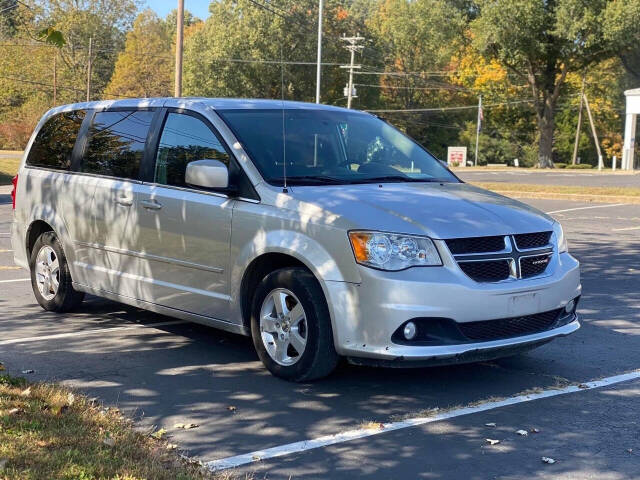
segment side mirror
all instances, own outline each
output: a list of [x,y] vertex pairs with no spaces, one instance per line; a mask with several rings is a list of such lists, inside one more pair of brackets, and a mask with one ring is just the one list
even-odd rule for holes
[[224,189],[228,188],[229,178],[229,174],[227,166],[218,160],[206,159],[188,162],[185,174],[185,183],[196,186],[214,189]]

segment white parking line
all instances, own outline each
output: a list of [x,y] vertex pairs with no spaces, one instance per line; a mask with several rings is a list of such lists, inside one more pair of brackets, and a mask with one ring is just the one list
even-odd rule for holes
[[408,420],[383,424],[383,428],[377,429],[356,429],[345,432],[297,442],[256,451],[249,453],[206,462],[205,466],[212,471],[217,471],[232,468],[262,460],[274,458],[323,447],[393,431],[440,421],[466,415],[483,412],[530,401],[609,386],[619,383],[640,378],[640,369],[629,373],[613,376],[590,382],[574,385],[559,389],[552,389],[532,394],[518,396],[498,401],[487,402],[479,405],[452,410],[434,416],[413,418]]
[[625,231],[640,230],[640,226],[636,226],[634,227],[630,227],[622,228],[612,229],[612,231],[616,231],[620,232],[621,231]]
[[579,210],[593,209],[600,208],[607,208],[627,205],[628,204],[621,203],[619,204],[597,205],[593,206],[581,207],[572,208],[560,210],[546,212],[544,213],[551,214],[560,213]]
[[0,341],[0,345],[5,345],[26,343],[46,340],[66,338],[84,336],[98,334],[104,334],[112,332],[140,328],[150,328],[174,325],[178,324],[189,323],[178,319],[177,321],[170,321],[147,324],[133,324],[117,327],[112,327],[86,330],[82,331],[57,334],[32,337],[27,337]]
[[30,281],[30,278],[23,278],[19,279],[3,280],[0,280],[0,283],[12,283],[17,282]]

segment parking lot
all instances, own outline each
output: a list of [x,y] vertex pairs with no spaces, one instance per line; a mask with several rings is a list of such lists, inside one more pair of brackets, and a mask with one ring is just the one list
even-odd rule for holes
[[[260,364],[249,339],[91,297],[74,314],[58,315],[42,312],[31,292],[28,273],[13,266],[9,234],[11,207],[9,195],[0,195],[0,358],[11,375],[32,369],[29,380],[57,381],[74,386],[134,416],[141,428],[164,427],[184,454],[196,457],[214,468],[236,465],[239,475],[252,474],[257,478],[478,478],[578,478],[611,479],[638,478],[640,460],[640,205],[601,205],[553,200],[526,200],[564,223],[571,251],[582,263],[584,293],[579,308],[583,326],[576,334],[555,341],[525,355],[480,364],[424,369],[389,370],[342,365],[331,378],[312,384],[291,384],[272,377]],[[175,423],[193,423],[199,426],[189,430],[175,430]],[[553,465],[541,462],[543,455],[557,460]],[[520,429],[530,432],[525,437],[515,433]],[[485,439],[500,440],[493,446]]]
[[454,172],[463,180],[469,182],[485,182],[527,184],[548,185],[582,186],[587,187],[603,187],[636,188],[640,187],[640,175],[636,173],[618,171],[614,174],[610,171],[599,172],[595,170],[583,171],[556,169],[552,170],[521,169],[497,170],[459,169]]

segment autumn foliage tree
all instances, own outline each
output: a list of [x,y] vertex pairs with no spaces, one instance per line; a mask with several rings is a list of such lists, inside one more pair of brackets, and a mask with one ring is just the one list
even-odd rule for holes
[[569,72],[582,71],[603,60],[637,48],[637,40],[640,29],[640,1],[636,0],[477,0],[478,16],[471,24],[476,47],[488,58],[497,60],[511,72],[526,80],[530,87],[535,110],[538,130],[538,156],[540,166],[546,167],[554,165],[552,157],[557,103]]

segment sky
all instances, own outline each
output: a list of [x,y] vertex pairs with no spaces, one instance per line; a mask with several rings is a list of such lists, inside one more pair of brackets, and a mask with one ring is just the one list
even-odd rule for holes
[[[209,16],[208,7],[211,0],[185,0],[185,10],[187,10],[197,17],[204,20]],[[169,12],[177,7],[177,0],[146,0],[144,6],[153,9],[160,17],[165,17]]]

